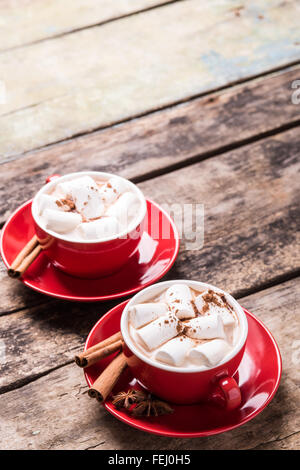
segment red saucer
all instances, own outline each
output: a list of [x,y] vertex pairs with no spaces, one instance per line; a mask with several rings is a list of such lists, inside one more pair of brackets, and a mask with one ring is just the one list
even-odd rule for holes
[[[199,437],[217,434],[234,429],[254,418],[268,405],[273,398],[278,388],[281,376],[282,365],[279,349],[271,334],[261,321],[252,314],[244,309],[248,319],[249,331],[244,356],[235,377],[241,389],[242,395],[242,404],[239,409],[232,411],[225,411],[209,404],[189,405],[173,405],[174,414],[149,418],[145,417],[137,418],[133,417],[125,411],[116,409],[112,404],[111,400],[107,400],[104,405],[109,412],[117,418],[131,426],[150,433],[172,437]],[[111,310],[98,321],[91,331],[86,341],[85,349],[86,349],[120,330],[120,318],[123,310],[128,301],[125,301]],[[141,389],[141,387],[127,369],[115,387],[114,393],[132,388]],[[85,370],[85,377],[90,387],[104,368],[111,360],[111,356]]]
[[[146,227],[151,227],[150,217],[154,218],[163,229],[170,228],[170,235],[167,239],[158,237],[152,238],[146,228],[137,250],[122,270],[113,275],[94,280],[80,279],[66,274],[54,267],[45,255],[41,253],[24,274],[21,280],[27,286],[39,292],[58,298],[76,301],[101,301],[130,295],[161,279],[172,266],[177,256],[179,248],[179,236],[176,226],[168,214],[154,202],[147,200],[148,223]],[[2,259],[7,267],[11,264],[17,254],[34,235],[34,229],[31,211],[31,201],[28,201],[16,210],[5,224],[2,233],[0,245]]]

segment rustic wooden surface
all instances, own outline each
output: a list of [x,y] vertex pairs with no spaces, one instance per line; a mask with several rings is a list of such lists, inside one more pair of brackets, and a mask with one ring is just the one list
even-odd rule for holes
[[[299,384],[300,378],[299,371],[293,362],[293,350],[290,345],[299,338],[299,333],[294,326],[297,321],[300,301],[299,278],[241,299],[241,304],[256,313],[275,334],[283,357],[284,374],[280,387],[272,403],[254,420],[235,430],[221,435],[198,439],[172,439],[149,435],[131,428],[115,419],[98,404],[88,398],[87,389],[82,376],[82,371],[72,364],[62,367],[55,371],[46,372],[43,377],[17,389],[3,394],[0,398],[2,412],[0,417],[1,429],[5,429],[2,438],[2,448],[37,449],[61,449],[65,448],[78,449],[170,449],[241,449],[264,448],[296,448],[299,444]],[[67,334],[70,326],[64,325],[64,329]]]
[[55,37],[89,27],[105,23],[121,17],[147,9],[157,5],[170,3],[170,0],[120,0],[116,1],[106,0],[97,1],[93,0],[64,0],[63,3],[59,0],[29,0],[8,1],[6,0],[0,3],[0,13],[1,37],[0,51],[20,47],[50,38]]
[[291,103],[292,82],[300,78],[299,8],[296,1],[226,1],[199,2],[194,0],[162,1],[85,1],[63,2],[7,1],[0,4],[0,80],[4,80],[7,91],[6,104],[0,104],[0,226],[17,206],[34,195],[49,174],[86,169],[116,172],[135,181],[146,195],[160,203],[204,203],[205,245],[190,251],[184,240],[175,265],[165,279],[192,278],[214,283],[234,294],[243,305],[264,321],[278,341],[283,357],[283,378],[276,397],[263,413],[239,429],[218,436],[202,439],[170,439],[151,436],[130,428],[116,420],[87,396],[83,373],[71,363],[74,353],[82,349],[87,334],[99,317],[119,301],[87,304],[58,301],[36,293],[8,277],[2,262],[0,268],[0,425],[1,449],[253,449],[300,449],[299,408],[299,327],[300,285],[299,225],[300,105]]
[[86,28],[77,32],[1,53],[0,77],[7,85],[7,102],[1,106],[0,123],[0,150],[6,160],[17,154],[127,119],[229,84],[287,64],[299,58],[298,0],[288,2],[268,1],[262,9],[260,0],[244,1],[245,7],[236,15],[237,0],[201,2],[197,0],[187,0],[173,3],[93,28]]

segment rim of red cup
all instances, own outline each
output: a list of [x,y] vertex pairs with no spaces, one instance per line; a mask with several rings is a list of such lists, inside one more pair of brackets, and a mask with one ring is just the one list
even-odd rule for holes
[[[151,427],[144,421],[142,422],[129,416],[121,414],[110,401],[103,403],[103,406],[117,419],[139,430],[153,434],[167,437],[196,438],[220,434],[237,428],[245,424],[253,419],[267,407],[274,397],[278,389],[282,374],[282,360],[279,348],[272,334],[259,318],[249,311],[242,307],[245,314],[252,318],[269,336],[276,352],[278,363],[278,371],[275,384],[273,389],[265,403],[256,409],[241,421],[230,425],[225,425],[218,429],[190,432],[179,432],[173,431],[169,432],[165,430],[155,429]],[[125,300],[111,309],[98,320],[91,330],[86,340],[84,350],[92,346],[91,342],[94,334],[101,324],[115,310],[123,307],[123,311],[129,300]],[[89,387],[93,386],[89,375],[88,370],[84,370],[84,376]]]
[[[110,173],[98,171],[90,171],[85,171],[75,172],[60,176],[58,175],[40,188],[40,189],[33,198],[32,203],[31,211],[33,219],[40,228],[49,235],[65,242],[84,244],[96,244],[103,243],[126,237],[128,235],[138,228],[145,216],[147,211],[146,200],[141,190],[133,183],[129,180],[118,175]],[[102,177],[108,180],[113,177],[119,178],[125,181],[132,189],[139,199],[141,206],[138,216],[130,223],[126,229],[112,236],[98,239],[93,239],[89,240],[77,238],[67,238],[56,232],[45,228],[41,222],[40,217],[38,214],[38,200],[41,195],[46,193],[59,182],[71,180],[71,179],[85,175],[88,176],[95,176]]]
[[[151,366],[166,371],[186,374],[197,373],[215,369],[229,362],[238,354],[245,344],[248,333],[248,322],[244,310],[236,300],[227,292],[211,284],[186,279],[184,280],[171,280],[153,284],[143,289],[132,297],[126,305],[121,315],[120,328],[124,342],[134,355]],[[139,298],[148,293],[154,290],[170,286],[179,283],[183,283],[189,285],[189,287],[196,286],[212,290],[226,295],[229,299],[239,320],[241,329],[241,335],[237,343],[229,354],[216,366],[203,368],[203,366],[187,368],[189,367],[179,367],[161,363],[150,358],[143,354],[135,345],[128,331],[128,319],[130,307],[134,305]]]

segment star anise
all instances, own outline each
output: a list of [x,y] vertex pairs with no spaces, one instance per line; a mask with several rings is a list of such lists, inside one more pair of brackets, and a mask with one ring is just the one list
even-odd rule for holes
[[142,401],[139,403],[133,408],[132,413],[135,416],[157,416],[166,414],[170,414],[173,412],[173,408],[168,404],[167,403],[157,399],[152,398],[150,394],[147,399]]
[[135,417],[142,416],[157,416],[165,414],[169,414],[173,412],[173,408],[165,402],[159,400],[154,397],[149,393],[148,394],[142,391],[131,389],[126,392],[121,392],[114,396],[112,402],[115,407],[119,409],[124,408],[130,411]]
[[114,396],[113,397],[113,402],[112,400],[113,406],[114,404],[116,408],[122,408],[129,409],[134,403],[138,403],[144,400],[145,400],[146,395],[141,391],[131,389],[127,391],[129,392],[121,392]]

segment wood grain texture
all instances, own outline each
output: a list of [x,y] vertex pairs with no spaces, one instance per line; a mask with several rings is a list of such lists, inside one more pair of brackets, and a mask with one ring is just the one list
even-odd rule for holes
[[0,178],[0,223],[3,223],[18,206],[34,195],[50,174],[61,174],[88,169],[113,172],[136,181],[186,162],[200,159],[233,145],[237,145],[259,135],[270,132],[287,124],[293,124],[299,121],[299,107],[291,103],[291,83],[300,76],[300,66],[267,78],[254,80],[246,84],[158,112],[108,129],[52,146],[44,150],[32,152],[22,157],[21,161],[11,161],[1,165]]
[[1,413],[0,420],[1,449],[133,449],[168,450],[217,449],[281,448],[284,444],[290,448],[297,448],[299,441],[299,371],[293,363],[292,355],[295,351],[292,346],[298,339],[299,323],[300,287],[299,278],[242,299],[240,303],[256,314],[270,328],[279,344],[283,358],[284,372],[280,387],[273,401],[263,412],[252,421],[237,429],[221,435],[198,439],[172,439],[149,435],[133,429],[115,419],[93,400],[89,399],[82,371],[74,365],[69,365],[52,372],[34,382],[0,396]]
[[[164,205],[180,204],[172,211],[178,224],[182,219],[182,204],[204,204],[204,247],[198,249],[196,244],[188,249],[185,245],[186,240],[182,239],[180,254],[168,278],[199,278],[213,284],[217,284],[237,295],[241,295],[248,289],[255,289],[271,280],[299,269],[300,261],[300,254],[295,248],[299,242],[298,220],[299,216],[299,189],[292,183],[298,178],[300,168],[299,147],[299,131],[295,129],[261,141],[145,182],[139,185],[146,196],[154,194],[157,202]],[[192,237],[192,224],[186,223],[185,238]]]
[[[295,248],[299,242],[299,230],[297,234],[297,221],[299,217],[299,188],[297,176],[300,164],[300,153],[299,131],[295,129],[248,146],[145,182],[139,185],[146,195],[162,204],[169,203],[203,203],[205,210],[205,236],[203,249],[197,245],[187,250],[187,244],[182,240],[180,252],[174,266],[164,279],[196,279],[214,284],[238,296],[295,272],[300,269],[300,256]],[[35,303],[40,303],[36,307],[0,317],[0,332],[9,348],[6,362],[2,371],[2,389],[6,390],[11,384],[28,380],[28,376],[43,373],[56,364],[61,364],[71,359],[76,349],[82,347],[84,337],[98,317],[108,309],[107,304],[88,305],[50,301],[45,297],[44,305],[40,304],[41,296],[36,297],[36,293],[28,291],[27,298],[23,297],[23,286],[8,278],[3,288],[0,281],[0,295],[11,285],[14,293],[11,298],[4,293],[1,308],[6,312],[16,305],[30,307]],[[190,234],[191,226],[186,223],[186,237]]]
[[[37,152],[33,152],[22,159],[22,172],[20,172],[20,161],[12,162],[2,165],[0,175],[0,198],[2,202],[0,210],[0,223],[3,223],[16,207],[34,195],[47,176],[54,173],[64,173],[86,169],[110,171],[118,173],[135,181],[152,174],[195,159],[200,159],[235,142],[240,142],[279,127],[287,122],[294,123],[299,118],[298,107],[292,104],[290,98],[290,83],[298,77],[300,68],[296,67],[290,71],[276,75],[266,79],[255,80],[249,84],[193,101],[122,125]],[[8,279],[2,263],[0,267],[1,305],[0,314],[44,302],[44,296],[33,293],[21,284]],[[155,199],[155,191],[148,194]]]
[[[144,434],[117,421],[93,400],[88,399],[82,371],[71,363],[75,353],[81,350],[88,332],[101,315],[120,301],[86,304],[58,301],[34,292],[7,276],[4,266],[0,265],[0,427],[1,449],[147,449],[155,450],[226,449],[300,449],[299,409],[300,357],[299,341],[300,265],[298,221],[300,194],[298,182],[300,166],[299,107],[291,103],[291,82],[299,78],[299,65],[225,90],[219,89],[300,61],[299,6],[296,0],[245,1],[239,5],[233,0],[208,2],[155,0],[65,1],[5,0],[0,5],[0,84],[6,87],[6,103],[0,105],[0,227],[15,207],[34,194],[49,174],[87,169],[112,171],[134,180],[147,196],[162,204],[177,204],[173,211],[178,224],[182,204],[204,204],[204,247],[200,240],[192,246],[184,239],[176,263],[165,279],[192,278],[214,283],[240,298],[241,304],[259,316],[271,330],[279,344],[283,358],[283,378],[275,399],[255,420],[232,432],[204,439],[168,439]],[[188,236],[193,228],[190,221],[185,228]],[[145,9],[144,14],[130,14]]]
[[0,109],[0,154],[3,160],[20,153],[118,122],[217,88],[299,60],[300,55],[297,1],[271,0],[263,5],[259,0],[246,1],[240,15],[236,16],[236,1],[232,0],[225,2],[219,0],[203,3],[196,0],[190,0],[172,4],[101,26],[84,30],[23,48],[1,53],[0,76],[7,88],[7,99]]
[[7,273],[7,269],[1,259],[0,266],[0,285],[1,299],[0,316],[5,314],[13,312],[23,308],[26,306],[33,306],[41,304],[45,304],[45,302],[49,301],[50,303],[51,299],[46,300],[45,296],[36,292],[34,293],[20,282],[16,282],[12,283],[10,278]]
[[42,305],[38,305],[9,315],[5,315],[0,318],[1,329],[0,336],[5,347],[6,355],[5,365],[2,363],[0,381],[0,393],[13,387],[18,386],[50,370],[73,360],[76,353],[82,350],[87,333],[100,317],[109,309],[116,305],[118,301],[102,303],[84,304],[52,300]]
[[262,444],[255,447],[254,450],[299,450],[300,448],[300,431],[298,431],[286,437],[275,439],[270,441],[265,444]]
[[145,8],[166,3],[164,0],[93,0],[65,0],[62,2],[59,0],[18,0],[18,3],[14,0],[2,0],[0,4],[0,51],[20,46],[70,32],[79,29],[114,19],[124,15],[139,11]]

